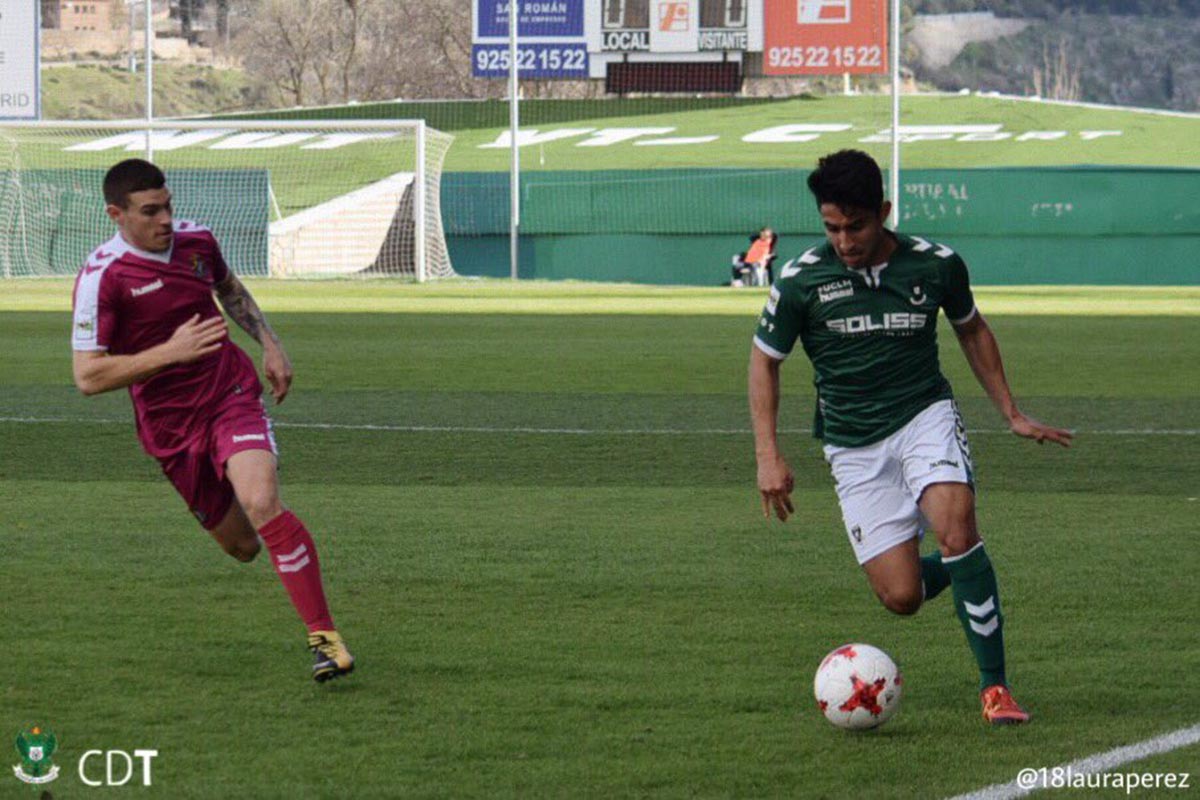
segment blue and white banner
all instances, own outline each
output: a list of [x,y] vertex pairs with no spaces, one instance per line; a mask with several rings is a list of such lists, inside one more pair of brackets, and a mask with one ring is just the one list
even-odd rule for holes
[[[588,54],[586,44],[582,41],[574,43],[521,43],[518,48],[518,77],[524,79],[586,79],[588,75]],[[474,77],[491,78],[508,78],[510,57],[508,44],[474,44],[472,50],[472,69]]]
[[[589,77],[589,58],[585,35],[585,15],[584,0],[513,0],[517,5],[518,69],[520,77],[526,79],[585,79]],[[472,75],[483,78],[508,78],[510,53],[508,51],[510,0],[473,0]]]
[[[584,35],[584,0],[516,0],[518,4],[518,34],[521,39],[530,38],[582,39]],[[476,41],[487,39],[504,39],[508,38],[509,0],[476,0]]]

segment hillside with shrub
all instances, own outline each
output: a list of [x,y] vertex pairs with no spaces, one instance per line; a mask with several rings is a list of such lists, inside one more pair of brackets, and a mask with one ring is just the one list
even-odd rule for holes
[[1200,108],[1200,0],[997,0],[985,4],[974,0],[916,0],[912,7],[917,14],[933,14],[991,11],[998,16],[1024,19],[1032,23],[1018,34],[990,41],[968,43],[949,65],[934,70],[914,64],[916,78],[942,89],[970,88],[1061,99],[1193,111]]

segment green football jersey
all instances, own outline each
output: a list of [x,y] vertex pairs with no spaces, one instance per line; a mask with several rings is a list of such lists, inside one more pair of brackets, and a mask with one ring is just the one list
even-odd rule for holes
[[938,308],[944,309],[950,322],[963,323],[976,313],[965,262],[949,248],[917,237],[894,235],[898,245],[886,264],[861,269],[847,268],[827,241],[784,265],[771,291],[755,336],[755,345],[774,358],[783,359],[791,352],[798,338],[813,365],[817,400],[813,434],[830,444],[851,447],[867,446],[894,433],[932,403],[953,397],[951,387],[939,368],[936,336]]

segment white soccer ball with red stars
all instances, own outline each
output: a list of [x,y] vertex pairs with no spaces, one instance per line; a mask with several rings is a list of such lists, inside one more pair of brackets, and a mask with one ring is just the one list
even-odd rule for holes
[[855,643],[841,646],[827,654],[818,667],[814,682],[814,693],[821,711],[832,724],[843,729],[860,730],[878,727],[888,721],[898,710],[902,693],[902,676],[895,662],[883,651],[870,645]]

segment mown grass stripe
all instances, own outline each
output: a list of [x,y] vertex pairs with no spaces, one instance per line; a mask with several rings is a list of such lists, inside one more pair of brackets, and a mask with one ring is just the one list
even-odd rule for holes
[[[593,428],[544,428],[525,426],[498,427],[480,426],[403,425],[368,423],[284,422],[273,421],[273,427],[302,429],[389,432],[530,434],[557,435],[751,435],[752,431],[745,428],[716,429],[710,428],[689,429],[683,428],[629,428],[615,429]],[[1074,430],[1074,434],[1122,436],[1200,436],[1200,429],[1098,429],[1094,430]],[[45,424],[60,423],[83,424],[129,424],[130,420],[105,418],[31,417],[0,417],[0,424]],[[969,433],[987,435],[1012,433],[1006,429],[982,429],[968,428]],[[806,428],[781,428],[778,432],[786,434],[805,434],[811,432]]]

